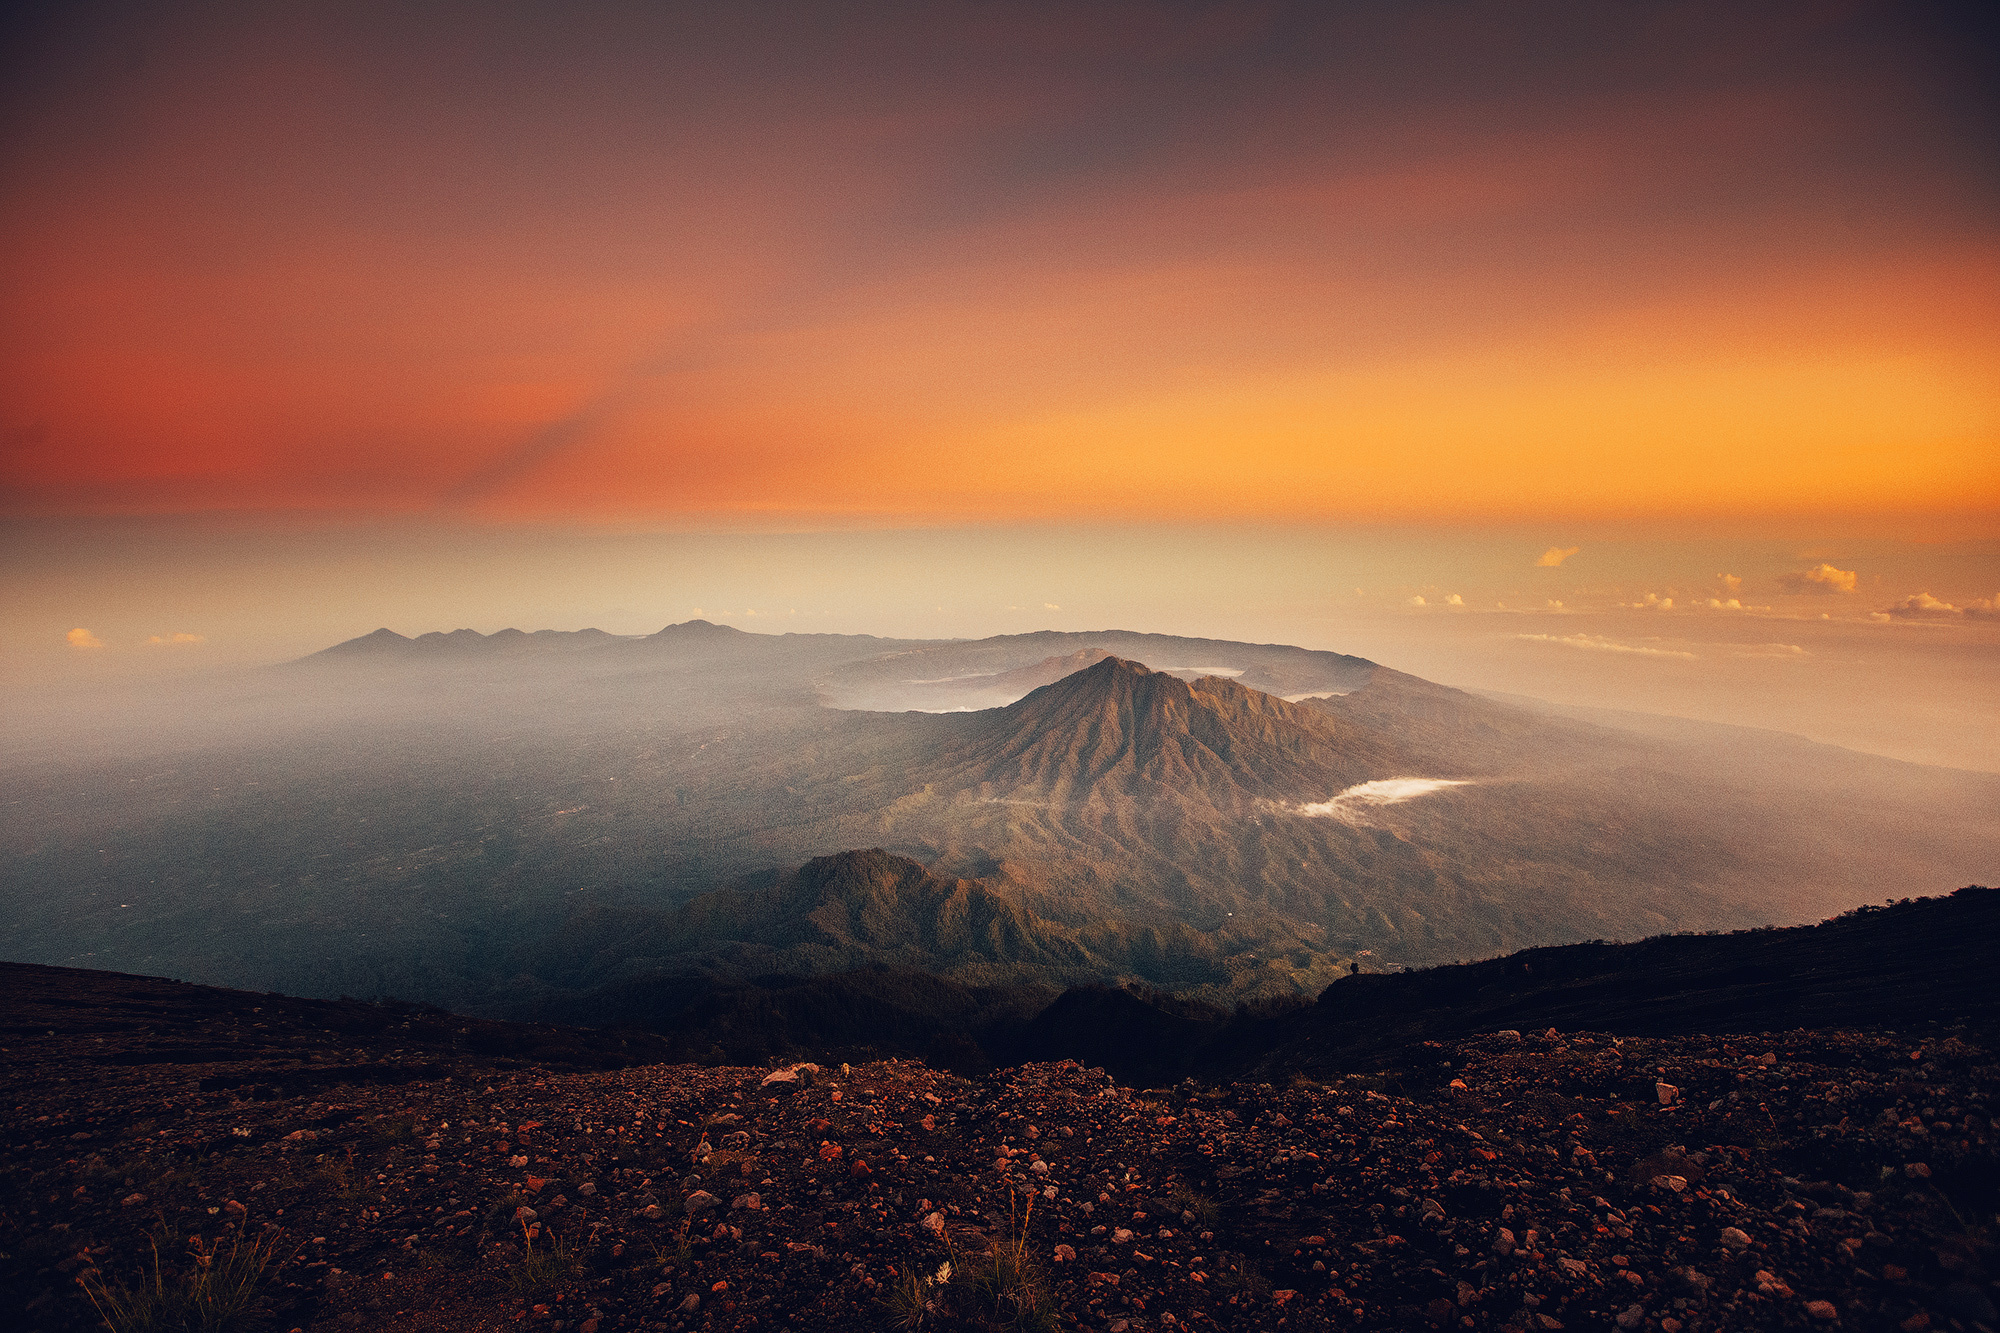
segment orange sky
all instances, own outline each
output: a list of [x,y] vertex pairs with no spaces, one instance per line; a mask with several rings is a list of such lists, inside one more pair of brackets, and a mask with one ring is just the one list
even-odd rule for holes
[[1994,514],[2000,503],[2000,242],[1991,92],[1906,5],[1419,5],[917,6],[912,8],[588,6],[567,21],[532,7],[65,13],[19,35],[0,141],[0,503],[13,515],[299,511],[544,520],[1470,519],[1788,514]]

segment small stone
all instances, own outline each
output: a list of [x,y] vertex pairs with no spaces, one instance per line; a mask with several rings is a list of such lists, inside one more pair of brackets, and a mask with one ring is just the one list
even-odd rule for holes
[[1745,1231],[1733,1226],[1721,1228],[1720,1239],[1722,1244],[1732,1250],[1739,1252],[1748,1249],[1752,1242],[1751,1238]]
[[872,1170],[865,1160],[857,1157],[853,1162],[849,1173],[856,1178],[863,1178],[872,1174]]
[[1057,1262],[1069,1262],[1074,1260],[1076,1256],[1074,1248],[1066,1244],[1059,1244],[1054,1247],[1053,1255]]
[[719,1207],[720,1199],[704,1190],[697,1190],[685,1198],[684,1208],[691,1217]]
[[1903,1170],[1907,1178],[1929,1178],[1932,1174],[1931,1168],[1925,1163],[1919,1162],[1905,1164]]
[[843,1147],[823,1140],[818,1151],[819,1160],[830,1163],[843,1155]]
[[517,1207],[514,1216],[515,1222],[534,1222],[539,1216],[535,1209],[522,1205]]
[[1660,1105],[1664,1106],[1673,1104],[1679,1097],[1680,1091],[1678,1087],[1664,1082],[1656,1082],[1654,1090]]
[[1116,1244],[1126,1244],[1132,1241],[1134,1233],[1130,1229],[1120,1228],[1111,1232],[1111,1241]]
[[1838,1319],[1838,1312],[1836,1308],[1831,1302],[1823,1300],[1813,1300],[1805,1303],[1805,1311],[1813,1319],[1832,1322]]
[[124,1198],[121,1202],[121,1206],[131,1206],[146,1202],[148,1196],[143,1193],[133,1193]]
[[586,1196],[591,1196],[597,1193],[597,1186],[593,1183],[587,1182],[577,1187],[579,1194]]
[[758,1211],[763,1209],[760,1195],[754,1191],[740,1196],[733,1200],[731,1206],[732,1210],[741,1209],[751,1211]]
[[1502,1227],[1496,1230],[1492,1244],[1492,1248],[1495,1253],[1505,1256],[1513,1253],[1517,1243],[1515,1235],[1511,1229]]
[[1645,1309],[1643,1305],[1635,1303],[1615,1317],[1614,1323],[1621,1329],[1629,1330],[1639,1328],[1645,1321]]
[[690,1293],[676,1307],[678,1313],[692,1313],[698,1310],[701,1303],[699,1293]]

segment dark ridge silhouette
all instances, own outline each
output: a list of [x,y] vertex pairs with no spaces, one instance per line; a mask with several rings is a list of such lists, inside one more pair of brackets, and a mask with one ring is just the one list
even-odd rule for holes
[[1120,1033],[1118,1060],[1158,1081],[1189,1074],[1212,1078],[1330,1073],[1400,1062],[1424,1044],[1501,1030],[1590,1030],[1632,1037],[1962,1022],[1990,1029],[2000,1024],[2000,989],[1991,982],[1991,944],[2000,934],[2000,891],[1971,885],[1951,895],[1859,909],[1817,925],[1708,935],[1673,935],[1627,944],[1592,943],[1529,950],[1500,958],[1392,975],[1356,975],[1331,984],[1314,1004],[1272,1017],[1160,1002],[1133,991],[1072,990],[1033,1024],[1022,1048],[1029,1059],[1104,1045],[1107,1027]]
[[[1621,1036],[1677,1036],[1827,1027],[1881,1028],[1944,1022],[2000,1028],[2000,989],[1990,984],[1990,943],[2000,936],[2000,891],[1972,885],[1952,895],[1857,910],[1818,925],[1535,949],[1490,960],[1391,975],[1365,974],[1334,982],[1315,1001],[1269,1000],[1226,1008],[1145,986],[977,987],[886,965],[815,977],[718,978],[712,975],[656,975],[540,1000],[536,1017],[570,1023],[612,1023],[659,1032],[683,1058],[755,1063],[771,1056],[846,1058],[867,1052],[939,1059],[956,1070],[1022,1061],[1073,1059],[1138,1085],[1160,1086],[1186,1078],[1276,1080],[1406,1064],[1427,1044],[1509,1029],[1607,1032]],[[838,873],[867,870],[877,852]]]

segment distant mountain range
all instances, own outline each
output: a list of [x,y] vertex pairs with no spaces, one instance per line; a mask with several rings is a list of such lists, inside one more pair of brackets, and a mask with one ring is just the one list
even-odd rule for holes
[[1335,652],[1111,631],[941,642],[807,634],[755,634],[694,620],[639,638],[599,633],[371,634],[157,713],[157,723],[93,751],[43,750],[13,760],[0,824],[11,869],[0,951],[17,960],[112,967],[308,994],[393,994],[501,1014],[665,971],[715,977],[827,972],[880,962],[986,987],[1139,981],[1221,1001],[1315,993],[1334,978],[1567,942],[1811,920],[1865,902],[1993,878],[2000,867],[2000,777],[1910,766],[1767,732],[1591,717],[1471,695]]

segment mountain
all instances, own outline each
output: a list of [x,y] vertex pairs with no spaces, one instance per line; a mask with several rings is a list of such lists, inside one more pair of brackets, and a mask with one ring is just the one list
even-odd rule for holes
[[[373,634],[299,664],[105,709],[43,736],[16,729],[0,757],[10,802],[0,805],[0,957],[151,971],[322,995],[388,993],[507,1014],[529,999],[686,966],[732,977],[880,962],[986,985],[1147,982],[1218,1003],[1315,993],[1354,964],[1373,974],[1547,945],[1814,920],[1864,902],[2000,876],[2000,777],[1922,768],[1769,733],[1590,715],[1476,696],[1336,652],[1109,631],[946,642],[746,632],[697,620],[645,637]],[[929,880],[888,876],[845,908],[801,868],[861,848],[917,864]],[[1004,693],[1052,676],[1002,706],[957,713],[925,683],[986,679]]]
[[553,987],[585,988],[635,976],[696,972],[711,976],[816,975],[873,965],[928,972],[968,985],[1058,985],[1128,976],[1163,988],[1228,988],[1230,958],[1270,942],[1252,923],[1204,931],[1182,923],[1108,914],[1072,926],[1040,914],[1044,896],[988,882],[938,876],[914,861],[875,849],[850,851],[814,860],[796,870],[701,896],[674,912],[627,908],[580,909],[536,953],[530,974]]
[[301,659],[301,663],[454,662],[492,657],[573,651],[600,647],[620,641],[619,637],[594,628],[570,632],[542,630],[529,633],[510,627],[486,636],[464,627],[450,632],[429,632],[411,638],[382,627],[368,635],[348,640]]

